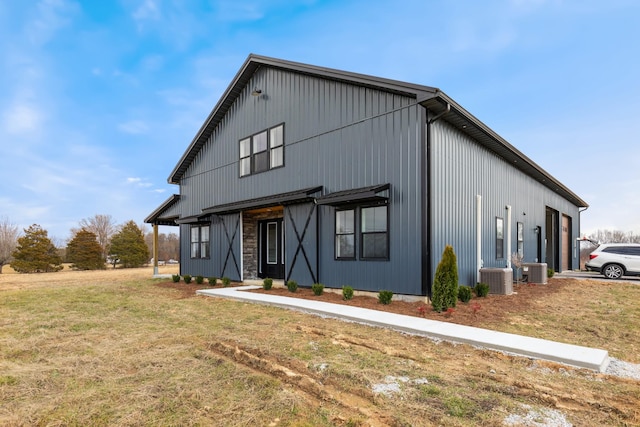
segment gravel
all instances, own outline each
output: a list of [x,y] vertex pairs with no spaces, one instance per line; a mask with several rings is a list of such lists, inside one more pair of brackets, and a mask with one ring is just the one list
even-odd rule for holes
[[640,380],[640,364],[635,364],[627,362],[622,361],[614,358],[610,358],[610,362],[605,372],[605,374],[626,378]]

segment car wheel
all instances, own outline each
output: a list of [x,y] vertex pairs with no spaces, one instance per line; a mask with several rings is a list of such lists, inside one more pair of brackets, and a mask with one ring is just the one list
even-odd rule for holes
[[617,279],[623,276],[624,272],[624,268],[620,265],[616,264],[609,264],[602,270],[602,274],[606,277],[610,279]]

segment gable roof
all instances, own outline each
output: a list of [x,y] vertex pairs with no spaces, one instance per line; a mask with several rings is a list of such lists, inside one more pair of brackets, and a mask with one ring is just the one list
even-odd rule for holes
[[437,88],[377,77],[267,57],[250,54],[203,124],[169,176],[168,183],[178,184],[192,161],[255,73],[261,67],[270,67],[376,89],[400,94],[411,97],[441,119],[448,122],[518,169],[579,207],[588,207],[587,203],[534,162]]

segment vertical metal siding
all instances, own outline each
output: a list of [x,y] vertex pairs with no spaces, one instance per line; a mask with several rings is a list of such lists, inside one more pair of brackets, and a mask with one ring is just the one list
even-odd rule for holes
[[[506,265],[507,231],[506,205],[512,206],[512,253],[517,250],[517,222],[524,223],[524,258],[526,262],[534,262],[536,255],[536,243],[535,226],[540,226],[545,234],[545,213],[547,205],[571,217],[574,225],[578,223],[578,208],[565,199],[523,173],[444,121],[440,120],[432,124],[432,177],[434,181],[432,219],[432,262],[435,270],[446,244],[452,244],[457,255],[460,283],[474,285],[476,278],[476,195],[482,195],[482,258],[485,267],[502,267]],[[505,232],[504,236],[505,259],[496,259],[495,232],[495,217],[504,217]],[[577,224],[572,231],[577,236]],[[574,254],[573,266],[578,264]]]
[[[421,293],[420,256],[420,172],[421,162],[420,149],[423,127],[421,107],[412,98],[339,82],[334,82],[263,66],[257,72],[187,170],[181,182],[181,200],[182,216],[197,215],[206,207],[321,185],[326,193],[385,183],[391,183],[390,208],[390,262],[338,262],[334,260],[332,208],[322,207],[319,212],[320,244],[320,276],[327,286],[351,285],[359,289],[376,290],[391,288],[397,293],[416,294]],[[238,140],[283,122],[285,126],[285,167],[239,179],[238,166]],[[263,89],[263,97],[254,97],[249,94],[256,87]]]

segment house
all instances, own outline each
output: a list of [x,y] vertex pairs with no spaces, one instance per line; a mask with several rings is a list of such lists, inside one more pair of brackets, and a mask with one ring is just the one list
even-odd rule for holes
[[348,285],[363,291],[391,290],[396,294],[429,295],[434,272],[446,244],[452,245],[457,255],[460,284],[475,285],[480,267],[509,267],[512,253],[519,252],[526,262],[545,262],[557,272],[577,268],[580,210],[588,206],[582,199],[437,88],[254,55],[250,54],[168,177],[180,190],[144,219],[157,230],[158,225],[180,226],[181,249],[180,274],[225,277],[238,281],[268,277],[296,281],[303,287],[319,281],[329,287]]

